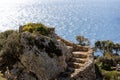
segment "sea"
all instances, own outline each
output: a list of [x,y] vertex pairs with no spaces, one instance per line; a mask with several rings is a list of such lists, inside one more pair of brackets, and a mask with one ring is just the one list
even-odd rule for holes
[[20,26],[30,22],[38,23],[39,22],[43,23],[47,26],[51,27],[55,27],[55,30],[57,34],[66,39],[77,43],[76,38],[76,36],[80,35],[84,36],[90,40],[91,41],[91,45],[94,46],[94,43],[98,40],[110,40],[117,43],[120,43],[120,0],[0,0],[0,32],[10,29],[18,30]]

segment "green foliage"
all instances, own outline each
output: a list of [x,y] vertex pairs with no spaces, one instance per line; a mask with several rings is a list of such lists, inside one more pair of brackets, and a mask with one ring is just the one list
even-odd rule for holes
[[114,52],[115,50],[115,54],[119,54],[120,50],[120,44],[118,43],[112,44],[114,45],[113,48]]
[[110,71],[110,70],[114,70],[113,69],[112,67],[116,67],[116,65],[120,63],[120,56],[115,56],[111,55],[111,57],[106,56],[102,57],[100,57],[94,61],[96,61],[96,65],[97,63],[102,69]]
[[113,42],[109,40],[104,40],[106,41],[99,41],[95,42],[95,50],[102,53],[104,56],[106,52],[107,53],[112,53],[117,52],[115,54],[120,54],[118,52],[120,52],[120,44],[116,43],[113,43]]
[[6,69],[7,65],[8,67],[12,67],[10,66],[13,65],[17,60],[18,62],[18,58],[21,50],[20,37],[19,33],[16,31],[7,31],[0,33],[0,44],[1,46],[0,51],[0,55],[2,58],[2,62],[3,62],[0,66],[0,70],[2,67],[2,70]]
[[101,72],[103,76],[103,80],[120,80],[120,72],[115,70],[113,67],[117,67],[116,66],[120,60],[120,56],[118,55],[111,55],[107,53],[106,52],[105,56],[101,56],[96,59],[95,62],[98,66],[100,71]]
[[80,43],[78,44],[82,46],[86,46],[90,45],[90,41],[86,38],[83,36],[76,36],[76,40]]
[[106,70],[111,71],[113,66],[115,66],[115,64],[114,60],[109,58],[104,57],[100,57],[96,60],[96,64],[102,69]]
[[113,55],[112,58],[115,64],[115,65],[120,64],[120,56],[118,55]]
[[112,59],[110,59],[104,58],[102,61],[101,69],[102,67],[102,69],[111,71],[112,70],[112,66],[115,66],[112,64],[114,64]]
[[49,31],[47,27],[41,23],[29,23],[25,25],[24,25],[22,29],[22,31],[27,31],[33,33],[34,32],[38,32],[43,35],[48,35],[49,33]]
[[7,30],[9,31],[1,32],[0,35],[0,50],[1,50],[6,42],[7,39],[9,35],[13,33],[15,31],[11,30]]
[[103,71],[103,74],[104,78],[103,76],[104,79],[102,80],[120,80],[120,72],[116,71]]
[[96,80],[103,80],[103,77],[100,70],[98,65],[97,64],[93,65],[95,66],[95,68]]
[[99,41],[95,42],[95,48],[94,48],[96,52],[99,52],[103,54],[104,55],[97,58],[96,59],[95,61],[96,63],[99,67],[99,69],[100,69],[103,76],[103,80],[120,80],[120,72],[119,71],[115,71],[115,69],[116,65],[120,63],[120,58],[119,54],[120,50],[120,44],[119,43],[115,43],[109,40],[104,40],[106,41],[102,40],[104,41]]

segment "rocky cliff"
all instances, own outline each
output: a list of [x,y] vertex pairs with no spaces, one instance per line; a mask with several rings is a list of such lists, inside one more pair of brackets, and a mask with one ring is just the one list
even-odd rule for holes
[[[1,76],[5,78],[3,80],[7,79],[10,80],[93,80],[95,79],[93,55],[92,54],[92,49],[79,46],[73,43],[65,41],[65,40],[58,38],[54,31],[54,28],[48,28],[42,24],[39,24],[31,23],[20,27],[19,32],[17,31],[8,31],[0,33],[0,70],[3,75]],[[62,77],[66,75],[66,70],[70,70],[68,69],[69,65],[72,68],[69,68],[73,71],[68,74],[67,73],[67,77]],[[84,52],[89,53],[81,55],[81,51]],[[81,58],[79,59],[84,61],[82,62],[76,59]],[[76,55],[73,54],[76,54],[76,50],[78,52],[80,52]],[[73,63],[67,63],[71,61],[69,60],[73,60],[70,62],[75,62]],[[78,61],[80,63],[73,64]],[[78,65],[80,65],[85,65],[82,67]],[[74,71],[77,70],[77,72]],[[69,74],[69,78],[68,76]]]

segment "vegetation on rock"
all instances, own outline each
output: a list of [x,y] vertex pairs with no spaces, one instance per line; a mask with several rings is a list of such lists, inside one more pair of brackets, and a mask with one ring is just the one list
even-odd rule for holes
[[22,30],[23,32],[26,31],[33,33],[34,32],[38,32],[43,35],[48,35],[49,34],[49,30],[48,29],[44,24],[40,23],[29,23],[27,24],[23,26],[22,25]]
[[113,43],[112,41],[108,40],[104,41],[99,41],[95,42],[95,50],[101,52],[104,56],[105,54],[106,53],[112,53],[119,54],[120,50],[120,44],[118,43]]
[[99,41],[95,42],[95,49],[94,47],[95,51],[95,52],[99,52],[103,54],[103,56],[97,57],[95,60],[96,65],[98,66],[101,73],[102,73],[103,79],[104,80],[120,80],[120,74],[119,70],[118,72],[117,69],[116,65],[119,64],[120,64],[120,58],[119,54],[120,50],[120,44],[119,43],[115,43],[109,40],[105,40],[107,41]]
[[22,47],[20,41],[20,36],[18,32],[17,31],[9,30],[1,33],[0,34],[0,55],[2,58],[2,60],[0,62],[0,70],[2,71],[6,70],[6,66],[7,67],[11,68],[11,65],[15,64],[19,59],[19,54],[20,56]]
[[76,35],[76,39],[79,43],[78,44],[82,46],[86,46],[90,45],[90,40],[89,42],[88,38],[86,38],[83,36],[79,36],[81,35],[77,36]]

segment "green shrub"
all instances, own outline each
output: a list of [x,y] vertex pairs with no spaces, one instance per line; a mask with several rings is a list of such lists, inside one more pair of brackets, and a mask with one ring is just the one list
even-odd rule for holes
[[[120,80],[120,72],[115,70],[115,69],[112,68],[117,66],[116,65],[118,62],[119,64],[119,56],[114,56],[110,57],[110,55],[104,55],[106,56],[101,56],[96,59],[95,62],[98,66],[103,76],[103,80]],[[108,58],[108,56],[109,56],[109,57]],[[97,72],[98,74],[98,71]]]
[[116,64],[114,65],[120,64],[120,56],[113,56],[114,60],[114,61]]
[[100,56],[102,57],[97,58],[95,61],[96,64],[101,68],[105,70],[111,71],[112,69],[112,67],[116,66],[116,61],[115,63],[114,59],[105,57]]
[[106,71],[103,73],[104,79],[105,80],[120,80],[120,72],[116,71]]
[[103,80],[103,77],[98,65],[97,64],[93,65],[95,66],[95,69],[96,79]]
[[29,23],[23,26],[21,27],[23,27],[22,30],[23,31],[27,31],[33,33],[34,32],[38,32],[43,35],[48,35],[49,33],[49,31],[47,27],[41,23]]
[[21,53],[22,45],[21,47],[20,38],[20,34],[16,31],[7,31],[0,33],[0,43],[1,47],[0,52],[0,57],[2,57],[1,63],[2,62],[0,66],[1,71],[3,71],[7,68],[6,67],[12,68],[10,67],[19,60],[19,56]]
[[1,50],[6,42],[7,39],[9,35],[15,32],[16,31],[10,30],[3,32],[0,33],[0,50]]

